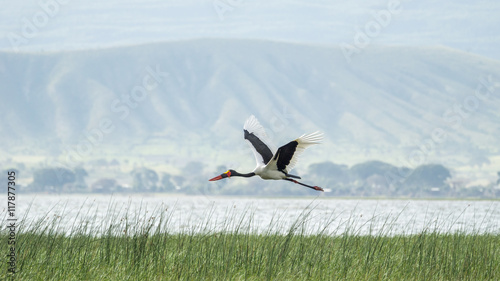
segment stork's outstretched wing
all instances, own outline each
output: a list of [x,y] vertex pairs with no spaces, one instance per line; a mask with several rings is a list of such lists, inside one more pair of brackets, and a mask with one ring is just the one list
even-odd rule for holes
[[288,173],[293,169],[297,162],[299,157],[306,148],[312,145],[317,144],[321,142],[323,138],[323,134],[319,132],[313,132],[315,133],[307,134],[303,135],[297,139],[279,148],[275,154],[270,164],[276,164],[277,170],[282,171]]
[[273,157],[275,149],[270,143],[269,139],[264,129],[259,122],[255,117],[256,116],[251,115],[246,121],[244,125],[244,138],[249,144],[253,152],[258,166],[261,165],[266,165]]

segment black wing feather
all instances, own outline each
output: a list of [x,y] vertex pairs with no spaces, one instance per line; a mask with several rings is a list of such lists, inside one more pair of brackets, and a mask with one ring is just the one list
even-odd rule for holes
[[277,152],[274,157],[275,157],[275,161],[277,158],[277,167],[279,171],[286,171],[286,167],[290,164],[291,159],[292,159],[298,145],[298,141],[292,141],[287,144],[279,148]]
[[273,154],[269,147],[256,136],[252,133],[250,133],[246,130],[244,130],[244,138],[248,140],[259,154],[261,155],[265,164],[269,163],[269,161],[273,158]]

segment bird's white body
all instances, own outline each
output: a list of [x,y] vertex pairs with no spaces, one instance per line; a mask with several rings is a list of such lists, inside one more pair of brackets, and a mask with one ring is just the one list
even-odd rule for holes
[[253,172],[257,175],[266,180],[278,180],[283,179],[288,177],[282,172],[275,169],[271,169],[266,165],[258,165],[254,170]]

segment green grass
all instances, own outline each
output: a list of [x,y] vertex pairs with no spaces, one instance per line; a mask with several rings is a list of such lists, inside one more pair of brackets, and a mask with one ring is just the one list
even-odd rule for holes
[[[252,212],[247,212],[242,215],[228,214],[222,224],[222,230],[215,231],[211,223],[212,213],[208,211],[205,223],[194,226],[180,233],[170,233],[171,214],[165,210],[156,210],[150,214],[122,217],[115,215],[111,206],[106,218],[99,222],[93,214],[82,214],[83,223],[76,223],[71,227],[72,235],[62,234],[60,218],[47,216],[35,221],[25,221],[17,235],[17,280],[500,280],[500,235],[461,232],[451,233],[441,233],[436,230],[426,230],[414,235],[389,235],[390,223],[385,226],[387,230],[371,236],[357,235],[355,227],[347,226],[347,231],[336,236],[326,232],[326,228],[313,234],[307,233],[304,226],[312,210],[306,210],[286,231],[280,231],[280,219],[276,218],[265,232],[258,234],[252,230]],[[0,279],[7,280],[7,264],[2,261]],[[2,231],[0,242],[7,246],[7,235]]]

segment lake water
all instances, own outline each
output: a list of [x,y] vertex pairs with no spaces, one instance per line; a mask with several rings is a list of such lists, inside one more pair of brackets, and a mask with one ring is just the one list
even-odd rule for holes
[[[346,232],[364,235],[379,235],[412,234],[424,231],[438,231],[444,233],[463,231],[470,233],[487,233],[500,234],[500,201],[454,200],[412,200],[356,199],[284,198],[252,198],[189,196],[126,194],[128,195],[30,195],[17,195],[16,202],[16,215],[20,221],[24,218],[25,223],[24,228],[42,222],[52,226],[56,225],[55,231],[68,233],[81,232],[101,234],[112,227],[114,233],[131,233],[151,224],[154,230],[158,225],[164,225],[159,231],[172,233],[183,232],[246,231],[261,233],[272,232],[287,233],[292,228],[305,234],[315,234],[340,235]],[[5,226],[6,214],[3,218]]]

